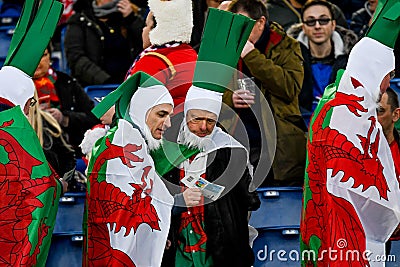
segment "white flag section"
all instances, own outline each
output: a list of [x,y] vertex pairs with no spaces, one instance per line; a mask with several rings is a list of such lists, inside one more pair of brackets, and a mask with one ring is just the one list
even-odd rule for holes
[[359,150],[358,159],[364,159],[364,164],[360,170],[353,170],[359,165],[348,165],[347,169],[342,166],[327,170],[327,188],[328,192],[338,197],[343,198],[350,202],[353,206],[362,224],[366,240],[366,250],[371,251],[370,260],[370,266],[383,266],[384,262],[377,262],[373,260],[385,255],[385,243],[398,225],[400,220],[400,196],[399,185],[396,178],[394,166],[389,146],[386,140],[381,125],[374,119],[377,118],[376,109],[377,104],[364,86],[360,84],[345,71],[340,82],[338,92],[363,98],[359,103],[366,111],[358,110],[356,115],[352,109],[351,104],[334,107],[331,119],[330,128],[336,130],[343,135]]
[[[155,171],[154,163],[148,152],[146,143],[138,130],[125,120],[119,119],[118,127],[113,136],[109,134],[104,138],[103,143],[108,138],[112,138],[111,142],[105,150],[111,150],[106,157],[107,161],[105,179],[98,179],[99,186],[93,185],[97,183],[91,179],[89,202],[89,209],[88,224],[89,228],[88,247],[89,265],[97,266],[102,262],[94,263],[102,257],[102,253],[95,244],[100,243],[101,236],[108,236],[108,240],[104,240],[110,248],[111,261],[117,260],[122,263],[139,267],[159,267],[161,263],[169,229],[171,212],[173,204],[173,198],[160,178]],[[97,241],[92,247],[90,238]],[[117,150],[113,152],[112,148],[118,148],[122,155]],[[101,158],[102,152],[96,155]],[[132,262],[126,262],[124,258]],[[96,190],[102,188],[106,190]]]
[[[368,259],[370,266],[384,266],[385,262],[377,260],[385,256],[385,243],[389,238],[400,222],[400,197],[399,184],[396,178],[394,165],[389,146],[381,126],[377,120],[376,110],[382,85],[382,81],[394,67],[394,61],[392,49],[373,39],[365,37],[354,48],[350,55],[348,65],[340,81],[335,100],[337,105],[333,110],[329,127],[334,131],[337,130],[343,140],[336,138],[335,142],[350,151],[350,155],[355,159],[352,164],[343,164],[347,160],[336,161],[327,172],[327,191],[333,195],[346,200],[352,205],[362,226],[363,238],[361,233],[355,234],[358,244],[365,244],[365,249],[368,253]],[[365,64],[379,67],[375,69],[366,67]],[[368,56],[363,62],[363,56]],[[372,52],[374,56],[368,57]]]

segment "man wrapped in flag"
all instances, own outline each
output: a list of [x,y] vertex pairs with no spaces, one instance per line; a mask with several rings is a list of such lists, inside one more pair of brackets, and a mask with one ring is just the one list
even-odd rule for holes
[[174,200],[156,172],[154,160],[150,157],[150,151],[159,148],[162,142],[161,138],[166,128],[170,126],[170,116],[174,107],[172,98],[167,88],[156,79],[143,72],[137,72],[129,78],[114,91],[105,98],[92,112],[99,118],[114,104],[118,121],[117,126],[111,128],[105,136],[96,142],[89,165],[88,174],[89,178],[87,208],[87,253],[84,257],[84,265],[95,266],[160,266],[170,224],[170,216]]
[[252,177],[248,163],[248,153],[244,146],[216,125],[221,109],[223,93],[231,80],[241,52],[254,25],[254,20],[238,14],[210,8],[207,18],[195,71],[193,83],[188,92],[184,104],[184,118],[181,125],[178,137],[178,143],[198,149],[198,153],[184,161],[164,175],[165,179],[177,186],[169,186],[170,191],[176,194],[187,187],[202,188],[202,195],[197,201],[195,206],[189,205],[190,199],[184,198],[180,212],[174,212],[170,234],[172,246],[166,253],[163,262],[168,266],[251,266],[254,261],[253,253],[249,244],[248,211],[257,209],[260,203],[256,192],[249,192]]
[[36,134],[24,114],[28,114],[30,106],[35,101],[33,97],[35,88],[31,78],[54,31],[62,11],[62,4],[53,0],[27,0],[12,39],[6,60],[0,72],[0,208],[1,213],[0,220],[0,266],[44,266],[48,255],[58,206],[58,200],[61,194],[61,184],[56,173],[50,168]]
[[304,266],[384,266],[384,261],[380,259],[385,256],[385,243],[399,224],[400,218],[400,192],[389,147],[377,120],[376,107],[381,95],[389,85],[390,73],[394,68],[394,59],[393,48],[400,29],[400,0],[384,0],[378,4],[373,22],[367,35],[356,44],[350,54],[346,70],[340,73],[335,84],[328,87],[313,116],[308,145],[308,163],[306,171],[303,207],[301,222],[301,254]]

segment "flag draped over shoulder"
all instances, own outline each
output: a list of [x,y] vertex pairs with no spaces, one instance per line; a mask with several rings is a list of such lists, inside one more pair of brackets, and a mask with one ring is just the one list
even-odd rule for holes
[[46,261],[51,242],[51,238],[58,206],[58,202],[62,189],[55,173],[51,169],[47,162],[41,146],[34,131],[21,111],[20,106],[0,112],[0,232],[0,266],[44,266]]
[[90,266],[110,266],[118,263],[122,266],[160,266],[170,224],[171,209],[173,204],[173,198],[170,194],[155,170],[153,159],[149,155],[147,145],[138,129],[133,127],[131,123],[123,119],[119,119],[118,125],[113,128],[101,139],[96,142],[88,172],[89,179],[88,194],[87,225],[87,248],[86,263]]
[[377,259],[385,254],[384,245],[399,223],[400,201],[400,194],[389,147],[383,133],[381,126],[376,120],[376,103],[361,83],[347,72],[340,73],[337,83],[327,88],[314,114],[310,128],[303,207],[301,223],[301,247],[302,253],[305,257],[304,265],[311,263],[326,266],[384,266]]

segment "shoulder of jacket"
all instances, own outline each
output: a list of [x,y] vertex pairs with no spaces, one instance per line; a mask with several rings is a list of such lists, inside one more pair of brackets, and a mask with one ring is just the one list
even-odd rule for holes
[[358,42],[359,39],[357,35],[352,30],[344,28],[344,27],[337,25],[335,29],[335,31],[339,33],[339,34],[342,39],[344,46],[344,50],[346,54],[349,54],[354,45]]
[[80,13],[76,13],[71,16],[68,21],[69,24],[77,24],[90,22],[94,22],[87,14],[83,12],[78,12]]

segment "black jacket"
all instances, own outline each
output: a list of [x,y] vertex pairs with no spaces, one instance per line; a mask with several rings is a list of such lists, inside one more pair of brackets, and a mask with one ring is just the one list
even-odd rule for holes
[[[211,182],[217,179],[216,183],[220,185],[224,185],[227,193],[216,201],[209,203],[204,206],[205,226],[205,230],[207,237],[207,246],[206,251],[213,259],[214,266],[237,266],[239,267],[252,266],[254,261],[254,256],[252,250],[249,245],[248,220],[248,211],[258,209],[260,205],[260,201],[256,192],[250,193],[248,189],[251,183],[251,177],[246,166],[246,156],[243,149],[223,148],[211,153],[208,157],[206,175],[206,179]],[[180,214],[172,217],[170,233],[170,238],[172,242],[172,248],[166,251],[163,260],[162,266],[174,266],[175,258],[174,260],[180,223]],[[179,169],[175,168],[163,177],[174,184],[178,184],[179,176]],[[230,186],[234,180],[239,180],[235,186]],[[170,188],[172,194],[177,194]],[[239,178],[238,173],[244,174]]]
[[[116,14],[107,21],[107,25],[99,21],[94,16],[91,10],[86,9],[71,16],[67,24],[67,29],[64,42],[66,55],[71,74],[84,86],[90,85],[112,83],[122,83],[124,79],[125,75],[134,59],[142,50],[142,39],[141,35],[144,22],[140,16],[136,16],[132,14],[125,18],[120,17]],[[113,62],[113,67],[106,63],[105,56],[112,58],[110,62]],[[111,52],[106,46],[114,47]],[[109,33],[103,29],[108,28]]]
[[101,122],[91,113],[91,109],[95,106],[93,102],[85,92],[78,82],[75,79],[64,73],[56,71],[57,77],[55,84],[56,91],[60,101],[60,109],[63,114],[69,117],[69,124],[67,127],[63,127],[63,131],[67,134],[69,143],[74,147],[78,154],[80,154],[79,145],[83,139],[85,131],[92,128],[92,127]]

